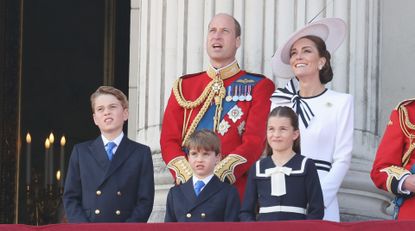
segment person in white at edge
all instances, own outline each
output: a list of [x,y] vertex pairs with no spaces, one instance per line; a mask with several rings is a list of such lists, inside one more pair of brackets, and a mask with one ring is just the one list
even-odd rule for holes
[[302,155],[313,159],[317,168],[322,188],[325,208],[323,220],[340,221],[339,209],[337,194],[350,165],[353,145],[354,112],[353,105],[353,97],[348,94],[336,92],[326,88],[325,84],[332,80],[333,74],[330,62],[331,53],[341,45],[346,33],[346,25],[343,20],[336,18],[325,18],[307,25],[293,34],[284,45],[279,47],[272,59],[272,66],[274,74],[278,77],[291,78],[286,86],[275,91],[271,98],[272,103],[271,109],[277,106],[291,106],[298,115],[300,122],[301,146]]

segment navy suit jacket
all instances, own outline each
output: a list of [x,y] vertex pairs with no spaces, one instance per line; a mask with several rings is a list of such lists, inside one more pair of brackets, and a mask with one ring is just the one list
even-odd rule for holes
[[235,187],[226,183],[222,182],[214,175],[212,178],[201,192],[197,198],[195,194],[193,184],[193,180],[189,179],[186,183],[172,187],[169,191],[167,199],[165,222],[199,222],[212,221],[210,222],[219,221],[238,221],[238,216],[240,208],[240,202],[239,195]]
[[75,145],[72,152],[68,168],[68,173],[66,179],[63,198],[64,205],[68,221],[72,223],[87,222],[146,222],[151,214],[154,201],[154,185],[153,166],[151,152],[149,147],[133,141],[124,136],[112,160],[109,162],[101,136],[96,139]]

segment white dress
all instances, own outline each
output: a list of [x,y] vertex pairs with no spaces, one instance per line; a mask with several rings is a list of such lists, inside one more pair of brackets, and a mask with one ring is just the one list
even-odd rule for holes
[[[325,208],[324,220],[336,221],[340,221],[337,193],[348,170],[351,162],[353,143],[354,116],[353,99],[351,95],[337,92],[327,89],[321,94],[317,96],[304,98],[298,97],[297,101],[288,99],[293,97],[289,92],[298,92],[298,84],[296,80],[291,80],[284,89],[279,89],[272,95],[271,100],[272,101],[271,110],[278,106],[288,106],[293,108],[299,115],[299,122],[301,141],[301,154],[315,160],[322,188]],[[297,112],[297,104],[302,107],[302,112]],[[300,114],[304,115],[304,121]],[[298,100],[302,100],[300,104]]]

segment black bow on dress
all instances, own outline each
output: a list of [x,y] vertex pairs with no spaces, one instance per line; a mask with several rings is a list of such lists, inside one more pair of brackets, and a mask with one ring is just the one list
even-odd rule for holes
[[282,99],[279,103],[285,103],[292,102],[292,108],[301,119],[301,120],[306,128],[308,127],[311,120],[314,116],[314,114],[309,106],[306,101],[305,101],[298,95],[298,91],[296,86],[298,86],[298,82],[296,78],[292,78],[287,84],[284,88],[279,88],[275,91],[271,97],[273,98],[277,98]]

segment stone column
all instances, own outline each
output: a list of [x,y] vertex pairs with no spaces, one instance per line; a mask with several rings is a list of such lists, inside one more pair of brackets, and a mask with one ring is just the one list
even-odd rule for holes
[[339,17],[347,21],[349,32],[346,40],[333,56],[334,80],[327,86],[338,91],[353,94],[355,102],[355,125],[353,158],[351,167],[340,192],[340,203],[343,220],[387,218],[386,207],[390,197],[385,193],[380,193],[373,185],[369,177],[369,173],[379,138],[377,125],[379,60],[379,2],[375,0],[362,1],[354,0],[327,1],[323,0],[301,0],[297,1],[285,0],[208,0],[204,1],[184,0],[132,0],[131,17],[130,101],[129,137],[149,145],[154,153],[156,188],[156,200],[151,222],[163,221],[166,194],[173,181],[161,158],[159,142],[161,123],[164,109],[170,94],[172,84],[180,75],[202,71],[206,68],[208,60],[205,49],[207,25],[214,14],[221,12],[233,14],[242,25],[242,44],[237,53],[237,59],[243,69],[264,74],[275,81],[278,86],[283,86],[284,82],[272,76],[270,60],[277,47],[294,31],[308,23],[312,18]]
[[[354,220],[358,214],[357,219],[373,219],[377,218],[386,219],[390,218],[387,209],[390,196],[376,189],[371,180],[369,175],[379,139],[378,134],[378,102],[379,66],[379,1],[352,1],[347,5],[342,6],[350,8],[349,17],[347,21],[349,25],[349,34],[346,48],[342,47],[336,57],[342,56],[341,62],[336,63],[336,67],[341,65],[348,68],[342,71],[341,79],[347,76],[347,81],[337,80],[340,82],[334,82],[332,86],[338,89],[347,91],[354,96],[355,104],[355,125],[353,157],[351,167],[340,192],[340,197],[341,211],[345,220]],[[335,9],[340,12],[343,9]]]

